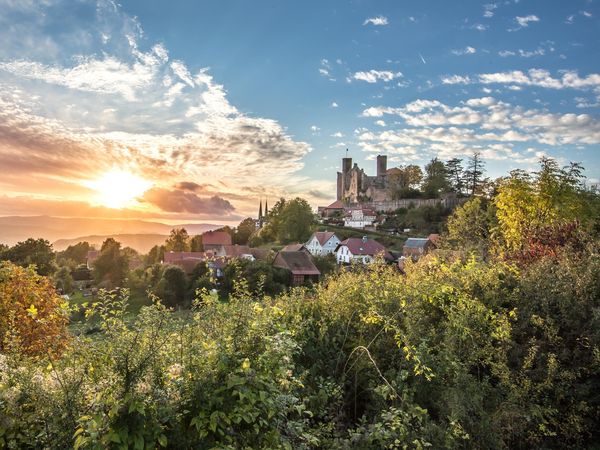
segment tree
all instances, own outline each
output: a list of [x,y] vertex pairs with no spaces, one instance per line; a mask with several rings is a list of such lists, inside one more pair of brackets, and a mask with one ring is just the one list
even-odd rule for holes
[[164,259],[165,247],[164,245],[154,245],[156,246],[152,247],[148,254],[147,259],[147,264],[150,265],[158,263],[160,263],[165,260]]
[[475,251],[484,258],[486,258],[491,245],[490,238],[492,231],[496,224],[496,220],[494,212],[494,205],[479,197],[475,197],[456,209],[448,219],[447,224],[447,231],[443,237],[444,244],[454,249],[469,251]]
[[391,192],[392,198],[397,199],[401,198],[414,197],[417,195],[416,189],[423,179],[423,173],[420,167],[416,165],[408,165],[404,167],[398,167],[390,171],[390,175],[388,177],[388,188]]
[[20,242],[1,253],[2,259],[10,261],[22,267],[26,267],[32,264],[36,266],[37,273],[44,276],[52,274],[56,268],[55,263],[55,256],[51,244],[46,239],[34,239],[30,238],[25,241]]
[[164,269],[156,290],[157,295],[162,299],[165,305],[173,307],[183,304],[185,297],[187,282],[187,278],[185,273],[181,267],[170,265]]
[[507,250],[511,252],[521,252],[530,237],[538,234],[545,228],[578,220],[585,226],[592,226],[598,215],[600,201],[598,195],[591,195],[584,189],[580,165],[572,164],[561,169],[554,159],[542,158],[540,162],[540,170],[533,174],[520,170],[513,170],[508,177],[500,181],[494,202],[496,206],[500,232],[503,238]]
[[314,218],[312,210],[309,204],[303,198],[296,198],[286,203],[280,215],[280,224],[278,232],[278,237],[281,242],[305,242],[311,235]]
[[474,152],[468,161],[467,167],[464,173],[464,185],[466,189],[472,196],[474,195],[481,194],[485,180],[483,176],[485,169],[485,162],[481,158],[480,152]]
[[71,270],[66,266],[61,266],[54,275],[54,279],[56,286],[56,288],[65,294],[71,293],[73,291],[74,279],[71,274]]
[[462,164],[462,159],[458,158],[452,158],[445,163],[447,177],[451,187],[451,190],[459,194],[462,194],[464,187],[464,176]]
[[256,230],[256,225],[254,219],[250,218],[245,218],[247,219],[242,220],[238,226],[235,234],[234,241],[235,243],[245,245],[243,244],[247,244],[250,237]]
[[112,238],[108,238],[103,243],[98,258],[94,261],[93,274],[96,282],[106,284],[107,287],[113,288],[118,286],[122,286],[128,270],[128,264],[127,257],[122,254],[120,250],[121,244]]
[[187,231],[183,228],[175,228],[171,230],[169,238],[165,241],[165,245],[166,251],[180,252],[189,251],[189,237]]
[[0,262],[0,351],[4,351],[12,345],[18,351],[31,355],[47,355],[47,353],[58,354],[63,350],[68,340],[68,334],[67,330],[68,320],[67,312],[62,300],[57,294],[53,284],[49,278],[37,274],[31,267],[23,268],[8,262]]
[[447,192],[450,187],[447,177],[446,167],[443,162],[434,157],[425,167],[425,177],[423,183],[423,191],[427,198],[437,198],[443,192]]
[[196,235],[194,236],[193,236],[190,242],[190,251],[195,252],[203,252],[204,250],[202,238],[202,235]]
[[57,259],[71,260],[78,264],[82,264],[86,262],[87,258],[88,251],[95,249],[88,243],[84,241],[73,245],[69,245],[64,251],[57,253]]

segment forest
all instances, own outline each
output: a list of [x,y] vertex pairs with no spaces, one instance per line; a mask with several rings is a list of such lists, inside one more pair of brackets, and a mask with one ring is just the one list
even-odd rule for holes
[[[56,291],[54,282],[35,266],[7,261],[0,264],[0,448],[152,449],[157,448],[272,449],[577,448],[600,447],[600,195],[587,185],[580,165],[559,166],[555,160],[544,158],[535,172],[515,171],[491,183],[488,190],[472,197],[446,220],[439,249],[416,262],[407,262],[402,271],[381,261],[366,268],[352,266],[335,272],[316,286],[290,289],[275,295],[265,291],[260,275],[252,284],[244,276],[233,280],[227,299],[199,285],[189,309],[175,311],[150,292],[148,304],[132,315],[128,307],[130,292],[127,287],[100,290],[97,301],[70,306]],[[69,323],[74,311],[85,318],[77,328]]]

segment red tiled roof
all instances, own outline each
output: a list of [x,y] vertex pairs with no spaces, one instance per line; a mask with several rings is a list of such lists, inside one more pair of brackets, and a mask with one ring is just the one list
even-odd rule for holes
[[244,255],[252,255],[252,252],[249,246],[245,245],[241,245],[235,244],[237,245],[224,245],[223,247],[226,257],[240,257]]
[[350,252],[354,255],[365,255],[374,256],[379,254],[383,254],[385,259],[390,259],[391,255],[383,245],[376,241],[372,239],[368,239],[364,242],[362,238],[349,238],[340,243],[337,247],[343,246],[347,246]]
[[273,266],[289,270],[291,271],[293,275],[320,275],[320,272],[314,264],[308,254],[302,251],[281,251],[276,256],[273,262]]
[[165,252],[164,257],[164,263],[172,263],[183,260],[187,259],[198,260],[205,260],[207,255],[203,252]]
[[320,245],[323,246],[328,240],[332,238],[335,234],[334,232],[329,232],[325,231],[323,232],[315,232],[312,236],[316,237]]
[[434,244],[437,245],[438,242],[440,238],[440,234],[430,234],[427,239]]
[[337,200],[325,208],[328,209],[343,209],[344,207],[344,205],[342,201],[341,200]]
[[204,246],[209,245],[232,245],[232,240],[230,234],[224,231],[209,231],[202,234],[202,242]]

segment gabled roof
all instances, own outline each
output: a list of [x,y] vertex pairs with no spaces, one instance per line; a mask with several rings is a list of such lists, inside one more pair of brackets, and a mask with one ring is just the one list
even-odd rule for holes
[[237,244],[233,245],[223,245],[224,252],[227,257],[240,257],[244,255],[252,255],[252,252],[249,246],[245,245],[240,245]]
[[404,246],[406,248],[425,248],[425,246],[429,243],[430,243],[429,239],[425,238],[408,238],[405,243]]
[[427,239],[435,245],[437,245],[440,239],[440,234],[430,234]]
[[372,239],[352,238],[348,238],[340,243],[338,246],[338,250],[342,246],[346,246],[353,255],[375,256],[379,254],[383,254],[385,259],[391,259],[391,255],[384,246],[380,243]]
[[342,201],[341,200],[337,200],[331,204],[324,209],[344,209],[344,205]]
[[289,244],[284,247],[281,251],[283,252],[296,251],[308,251],[304,245],[305,244],[295,243],[293,244]]
[[318,241],[321,246],[325,245],[331,238],[335,236],[335,232],[322,231],[324,232],[315,232],[308,241],[309,242],[311,241],[314,236]]
[[164,257],[164,263],[173,263],[178,261],[187,260],[194,260],[201,261],[206,259],[206,254],[203,252],[165,252]]
[[209,231],[202,234],[202,242],[204,246],[209,245],[232,245],[232,240],[230,234],[224,231]]
[[308,254],[302,251],[280,251],[276,256],[273,262],[273,266],[285,269],[290,270],[293,275],[320,275],[320,272],[314,264]]

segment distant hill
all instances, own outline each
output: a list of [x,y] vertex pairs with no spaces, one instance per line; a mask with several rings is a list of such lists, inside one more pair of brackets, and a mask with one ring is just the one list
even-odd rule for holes
[[212,229],[219,229],[222,225],[200,223],[171,225],[155,222],[132,219],[107,219],[85,218],[62,218],[47,216],[24,217],[20,216],[0,217],[0,243],[11,245],[29,238],[43,238],[52,242],[62,240],[73,240],[78,243],[81,236],[93,236],[104,237],[118,235],[152,235],[164,237],[169,234],[171,229],[175,227],[184,227],[190,235],[199,234]]
[[60,239],[54,242],[53,243],[53,248],[57,251],[61,251],[72,245],[85,241],[92,245],[99,250],[103,242],[108,238],[113,238],[121,243],[122,248],[125,247],[130,247],[141,253],[146,255],[153,246],[163,244],[169,235],[155,234],[115,234],[113,235],[97,235],[83,236],[72,239]]

